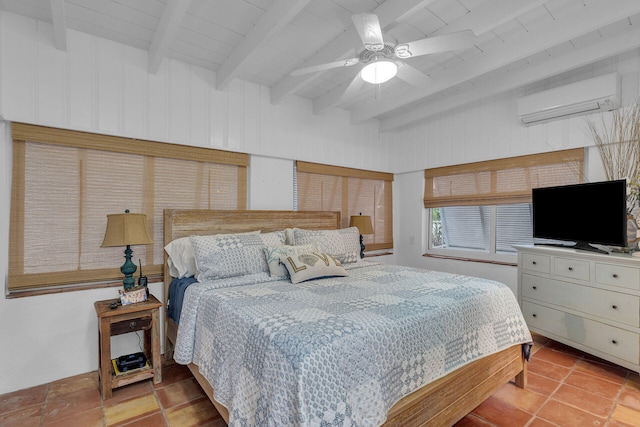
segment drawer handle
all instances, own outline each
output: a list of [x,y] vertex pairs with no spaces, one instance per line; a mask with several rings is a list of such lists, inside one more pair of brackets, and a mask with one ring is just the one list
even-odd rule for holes
[[617,345],[618,343],[618,341],[614,339],[610,342],[612,342],[612,344]]
[[535,290],[537,289],[537,286],[532,286],[532,289]]
[[619,309],[618,308],[618,306],[616,305],[612,305],[612,309],[615,310]]
[[573,267],[569,267],[568,269],[569,271],[573,271]]
[[533,265],[537,265],[537,262],[535,261],[532,262]]
[[532,317],[536,318],[537,316],[538,315],[534,313],[533,315],[532,313]]
[[616,275],[615,273],[611,276],[615,279],[617,279],[619,277],[617,273]]
[[136,322],[134,321],[130,322],[129,325],[130,329],[134,329],[136,326]]

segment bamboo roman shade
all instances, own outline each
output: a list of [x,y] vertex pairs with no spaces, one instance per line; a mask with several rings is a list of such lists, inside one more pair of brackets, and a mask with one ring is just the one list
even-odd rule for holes
[[12,127],[13,145],[13,171],[9,258],[9,291],[82,283],[102,282],[121,279],[119,268],[123,261],[123,247],[101,247],[109,214],[123,213],[125,209],[146,215],[148,230],[155,244],[135,246],[135,263],[141,262],[146,276],[161,276],[164,259],[163,246],[163,210],[169,208],[246,209],[248,155],[217,150],[64,130],[14,123]]
[[425,208],[431,208],[451,206],[471,206],[526,203],[531,201],[531,188],[582,183],[584,158],[584,148],[579,148],[482,162],[429,169],[425,170],[425,181],[424,204]]
[[323,210],[328,211],[341,211],[342,227],[349,227],[349,217],[360,214],[371,216],[374,234],[362,236],[368,250],[388,249],[393,247],[392,206],[392,190],[393,174],[296,161],[297,179],[297,196],[298,210],[305,211]]

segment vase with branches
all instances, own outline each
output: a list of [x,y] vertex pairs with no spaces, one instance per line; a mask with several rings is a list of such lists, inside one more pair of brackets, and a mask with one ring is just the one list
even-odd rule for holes
[[638,206],[640,190],[640,99],[633,104],[624,108],[619,108],[613,111],[610,122],[603,114],[599,123],[587,118],[588,129],[599,152],[607,180],[627,179],[627,213],[636,216]]
[[610,121],[602,114],[599,124],[587,118],[589,131],[600,155],[607,180],[625,179],[627,184],[627,198],[626,202],[627,218],[627,246],[624,251],[637,251],[640,240],[638,233],[638,208],[640,189],[640,99],[632,105],[614,110]]

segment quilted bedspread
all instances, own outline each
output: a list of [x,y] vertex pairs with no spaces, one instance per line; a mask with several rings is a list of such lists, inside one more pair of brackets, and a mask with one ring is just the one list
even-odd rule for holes
[[318,279],[294,285],[287,281],[274,281],[265,273],[193,285],[186,291],[174,357],[179,364],[195,363],[213,387],[216,400],[229,409],[230,426],[378,426],[385,421],[387,412],[398,400],[422,386],[468,363],[516,344],[530,342],[531,337],[512,291],[505,285],[484,279],[390,265],[358,262],[349,269],[349,277]]

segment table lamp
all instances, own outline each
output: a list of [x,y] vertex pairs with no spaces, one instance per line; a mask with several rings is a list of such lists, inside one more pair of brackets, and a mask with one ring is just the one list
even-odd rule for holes
[[360,249],[361,247],[360,257],[364,259],[364,254],[365,246],[363,242],[363,235],[367,234],[375,234],[372,225],[371,218],[372,217],[360,214],[359,216],[350,216],[350,227],[357,227],[359,231],[360,235]]
[[130,213],[127,209],[125,213],[107,215],[108,221],[102,247],[127,246],[124,252],[125,256],[125,263],[121,266],[120,270],[124,275],[123,284],[125,292],[130,290],[134,287],[135,283],[133,275],[136,271],[137,267],[131,260],[132,254],[131,245],[145,245],[153,243],[147,230],[146,215],[142,214]]

